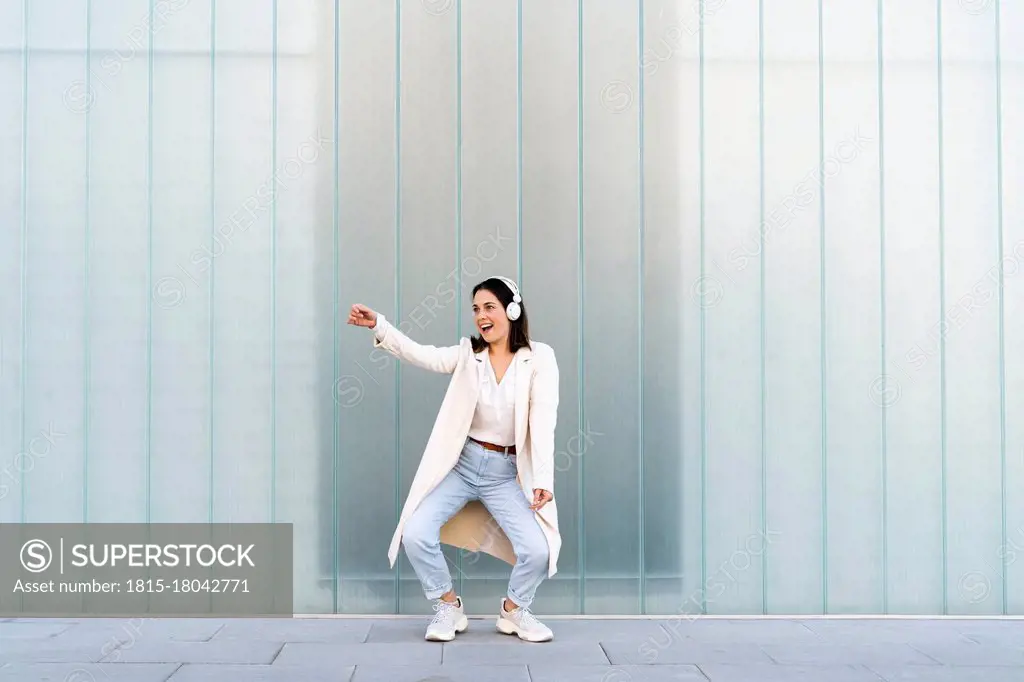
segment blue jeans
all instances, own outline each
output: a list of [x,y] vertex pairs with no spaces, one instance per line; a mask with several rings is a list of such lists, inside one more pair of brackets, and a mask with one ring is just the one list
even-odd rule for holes
[[[440,528],[471,500],[480,499],[512,543],[517,560],[512,570],[507,595],[516,605],[527,607],[532,603],[537,589],[547,574],[549,558],[547,541],[527,498],[516,479],[517,473],[516,456],[488,450],[468,438],[456,465],[433,491],[426,497],[405,524],[402,541],[409,559],[428,599],[436,599],[453,588],[452,578],[440,545]],[[490,529],[480,532],[496,532]]]

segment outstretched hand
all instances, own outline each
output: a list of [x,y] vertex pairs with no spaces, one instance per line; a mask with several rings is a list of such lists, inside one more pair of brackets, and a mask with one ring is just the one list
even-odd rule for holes
[[358,326],[371,328],[375,326],[377,321],[377,313],[368,307],[361,304],[354,304],[351,309],[348,319],[348,324]]
[[535,511],[538,510],[547,504],[553,497],[552,492],[538,488],[534,488],[534,500],[530,507],[530,509]]

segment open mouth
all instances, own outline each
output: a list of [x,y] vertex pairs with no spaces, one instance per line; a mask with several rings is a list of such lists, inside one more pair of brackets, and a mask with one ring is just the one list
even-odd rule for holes
[[480,326],[481,331],[484,333],[488,332],[493,328],[493,324],[485,323]]

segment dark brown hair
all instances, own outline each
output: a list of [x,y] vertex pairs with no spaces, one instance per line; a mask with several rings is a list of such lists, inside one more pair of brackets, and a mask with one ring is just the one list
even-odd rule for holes
[[[509,349],[513,354],[519,349],[525,347],[531,347],[529,338],[528,317],[524,300],[519,303],[521,311],[519,318],[513,321],[509,320],[510,326],[507,340]],[[486,290],[494,294],[504,309],[513,301],[513,295],[511,290],[505,282],[496,278],[490,278],[481,282],[474,287],[471,295],[471,299],[481,290]],[[487,348],[488,344],[480,335],[471,337],[473,352],[479,352]]]

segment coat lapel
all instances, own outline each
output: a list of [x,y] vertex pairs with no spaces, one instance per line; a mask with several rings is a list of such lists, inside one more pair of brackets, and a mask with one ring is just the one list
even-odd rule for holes
[[515,439],[517,452],[525,452],[526,438],[528,424],[529,398],[533,371],[532,352],[527,346],[518,351],[514,362],[516,384],[515,405]]

